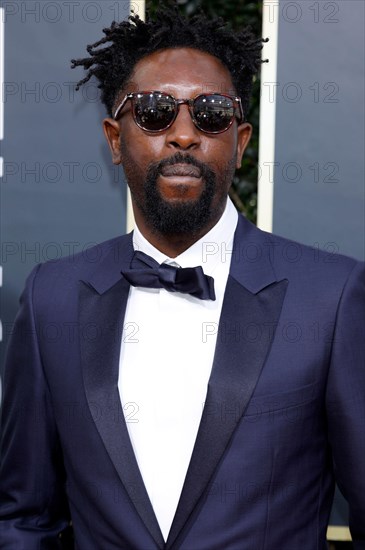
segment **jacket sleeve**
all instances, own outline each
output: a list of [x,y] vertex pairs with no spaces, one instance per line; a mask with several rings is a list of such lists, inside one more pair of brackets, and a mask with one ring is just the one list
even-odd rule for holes
[[333,465],[338,486],[348,502],[350,511],[350,529],[355,550],[363,550],[365,546],[365,363],[365,274],[362,264],[357,264],[351,273],[343,291],[337,314],[332,349],[331,363],[327,388],[327,407],[329,439],[333,455]]
[[61,532],[69,525],[69,516],[65,491],[65,477],[61,452],[49,392],[44,374],[38,343],[32,300],[34,282],[40,267],[37,266],[30,275],[20,301],[21,306],[16,319],[8,350],[4,376],[1,428],[0,461],[0,550],[47,550],[60,549],[62,542]]

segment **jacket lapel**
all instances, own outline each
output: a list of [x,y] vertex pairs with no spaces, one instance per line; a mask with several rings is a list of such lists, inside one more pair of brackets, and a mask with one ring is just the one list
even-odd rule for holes
[[85,391],[91,415],[112,462],[132,502],[145,525],[159,548],[163,548],[164,541],[137,464],[126,425],[118,391],[119,357],[123,324],[130,285],[121,275],[121,270],[129,267],[133,251],[131,236],[120,240],[121,245],[111,249],[94,274],[86,281],[80,281],[79,306],[79,320],[82,336],[80,340],[83,376]]
[[[270,236],[261,232],[244,219],[240,218],[235,237],[231,266],[222,309],[212,370],[208,386],[207,396],[196,441],[178,506],[166,545],[166,550],[174,550],[179,548],[189,528],[204,501],[204,495],[239,422],[247,407],[270,349],[272,338],[259,339],[244,337],[250,327],[259,329],[265,326],[277,326],[287,286],[287,280],[277,281],[270,260]],[[256,250],[257,258],[254,262],[244,262],[243,247],[248,244]]]

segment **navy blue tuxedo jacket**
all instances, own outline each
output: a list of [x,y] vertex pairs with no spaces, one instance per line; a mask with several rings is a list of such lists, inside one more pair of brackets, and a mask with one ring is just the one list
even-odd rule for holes
[[120,272],[128,267],[133,252],[131,235],[119,237],[79,255],[36,267],[27,281],[8,354],[4,386],[0,496],[0,548],[5,550],[33,550],[61,548],[59,534],[72,521],[77,550],[321,550],[326,548],[325,538],[335,480],[350,504],[350,525],[356,550],[365,548],[365,457],[364,270],[356,260],[323,252],[262,232],[240,216],[220,322],[215,354],[199,431],[168,540],[164,542],[134,456],[117,388],[118,368],[123,321],[130,286]]

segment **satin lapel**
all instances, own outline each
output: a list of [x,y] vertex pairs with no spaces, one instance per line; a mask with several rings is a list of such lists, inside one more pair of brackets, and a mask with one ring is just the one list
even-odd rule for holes
[[[130,440],[119,396],[118,387],[119,360],[122,330],[129,289],[129,284],[120,274],[123,264],[118,261],[118,268],[111,266],[109,258],[86,283],[80,281],[79,310],[79,319],[81,331],[80,346],[85,391],[91,415],[112,462],[132,502],[145,525],[159,548],[163,548],[164,541],[139,470]],[[101,273],[104,269],[107,275],[103,280]],[[126,256],[130,259],[130,250]]]
[[[166,550],[174,550],[179,548],[189,528],[190,523],[197,515],[204,500],[204,493],[207,489],[239,422],[247,407],[270,349],[273,337],[258,340],[249,336],[250,328],[258,330],[263,328],[277,326],[288,281],[273,282],[274,274],[270,262],[266,259],[260,260],[261,266],[249,267],[253,275],[243,274],[232,258],[231,273],[228,279],[221,316],[213,365],[208,387],[207,397],[196,441],[179,503],[166,545]],[[243,280],[252,287],[249,291],[243,284]],[[252,288],[259,285],[260,290],[253,293]],[[240,243],[235,240],[236,251]]]

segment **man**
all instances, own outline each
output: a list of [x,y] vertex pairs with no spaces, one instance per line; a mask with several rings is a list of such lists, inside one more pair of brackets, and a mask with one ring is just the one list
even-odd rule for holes
[[[354,260],[340,256],[333,258],[263,232],[238,215],[226,195],[249,140],[252,127],[244,120],[253,76],[260,63],[261,43],[246,30],[235,35],[219,22],[200,16],[189,22],[168,5],[163,5],[155,21],[142,22],[136,17],[105,30],[106,37],[88,49],[91,57],[73,62],[90,70],[81,84],[96,75],[110,116],[103,123],[114,163],[123,167],[131,191],[136,224],[134,233],[99,245],[97,267],[81,255],[36,267],[28,279],[9,352],[5,381],[0,495],[1,549],[61,548],[63,532],[72,520],[76,549],[286,550],[324,548],[335,478],[350,504],[350,523],[355,549],[365,548],[365,485],[363,275],[362,267]],[[300,247],[300,260],[291,263],[289,247]]]

